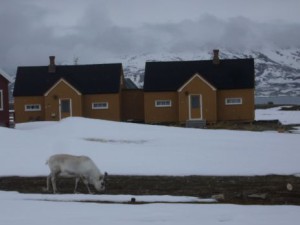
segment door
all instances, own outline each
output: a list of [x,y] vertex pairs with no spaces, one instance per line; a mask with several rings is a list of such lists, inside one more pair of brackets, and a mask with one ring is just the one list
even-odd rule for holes
[[59,104],[60,120],[64,118],[72,116],[72,103],[71,99],[60,99]]
[[202,119],[202,96],[200,95],[196,95],[192,94],[194,95],[189,95],[189,119],[192,120]]

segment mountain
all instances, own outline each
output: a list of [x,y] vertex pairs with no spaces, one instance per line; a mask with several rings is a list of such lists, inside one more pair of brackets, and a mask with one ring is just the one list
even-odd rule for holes
[[[256,97],[285,96],[300,96],[300,48],[293,49],[265,49],[255,50],[235,51],[223,49],[220,49],[220,59],[235,58],[248,58],[250,57],[255,59],[255,75],[256,91],[255,93]],[[135,55],[126,55],[118,57],[109,57],[100,61],[101,63],[118,62],[122,62],[125,76],[132,79],[138,87],[142,88],[143,86],[145,61],[173,61],[196,60],[206,60],[212,58],[212,50],[206,50],[202,49],[195,53],[183,53],[179,54],[163,53],[147,53]],[[70,61],[62,64],[72,64],[72,60],[68,60]],[[10,87],[12,92],[14,84],[11,84]],[[98,62],[89,62],[92,63],[100,63]]]
[[[273,49],[249,50],[241,52],[220,49],[220,59],[235,58],[248,58],[250,57],[255,59],[255,70],[256,96],[300,96],[300,48],[296,49]],[[212,58],[212,51],[203,50],[196,54],[194,53],[187,53],[178,55],[176,54],[154,54],[149,53],[132,56],[125,56],[121,58],[123,65],[125,77],[131,78],[139,87],[143,86],[144,73],[145,61],[173,61],[196,60],[206,60]]]

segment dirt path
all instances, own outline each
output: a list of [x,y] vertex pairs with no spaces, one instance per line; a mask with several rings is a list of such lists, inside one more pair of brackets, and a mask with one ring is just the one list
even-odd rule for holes
[[[106,194],[120,194],[143,195],[165,195],[188,196],[195,196],[203,198],[210,198],[214,196],[218,198],[220,202],[227,203],[252,204],[289,204],[300,205],[300,177],[288,176],[264,176],[242,177],[201,176],[120,176],[114,175],[108,177]],[[0,190],[15,191],[23,193],[46,193],[44,189],[46,185],[46,177],[0,177]],[[72,193],[74,186],[74,179],[65,179],[59,178],[57,184],[60,193]],[[78,189],[80,192],[85,193],[87,192],[84,185],[80,183]]]

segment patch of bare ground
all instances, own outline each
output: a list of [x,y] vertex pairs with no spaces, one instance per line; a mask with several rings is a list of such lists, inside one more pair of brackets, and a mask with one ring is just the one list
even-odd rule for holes
[[[104,194],[110,194],[114,195],[118,194],[141,195],[163,195],[186,196],[194,196],[202,198],[216,198],[221,203],[248,204],[285,204],[300,205],[300,177],[292,176],[279,176],[275,175],[263,176],[176,176],[126,176],[110,175],[107,183],[107,187]],[[23,193],[45,193],[46,181],[46,177],[0,177],[0,190],[11,191],[17,191]],[[57,183],[58,189],[60,193],[72,193],[74,186],[74,179],[58,178]],[[86,187],[81,182],[78,187],[78,191],[82,193],[87,193]]]

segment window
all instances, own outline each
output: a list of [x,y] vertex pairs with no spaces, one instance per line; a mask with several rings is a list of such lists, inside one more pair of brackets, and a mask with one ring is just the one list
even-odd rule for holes
[[95,102],[93,103],[92,104],[92,109],[108,109],[109,107],[108,106],[108,102]]
[[25,111],[41,111],[41,105],[39,104],[29,104],[25,105]]
[[61,112],[64,113],[70,113],[71,111],[71,103],[70,99],[62,99],[60,105],[61,103]]
[[171,102],[172,104],[171,100],[156,100],[155,103],[155,107],[171,107],[172,106]]
[[191,105],[192,109],[199,109],[200,107],[200,96],[198,95],[191,95],[190,102],[191,100]]
[[0,110],[3,110],[4,109],[4,105],[3,107],[4,104],[3,101],[3,90],[0,90]]
[[225,100],[225,104],[228,105],[237,105],[242,104],[242,98],[226,98]]

